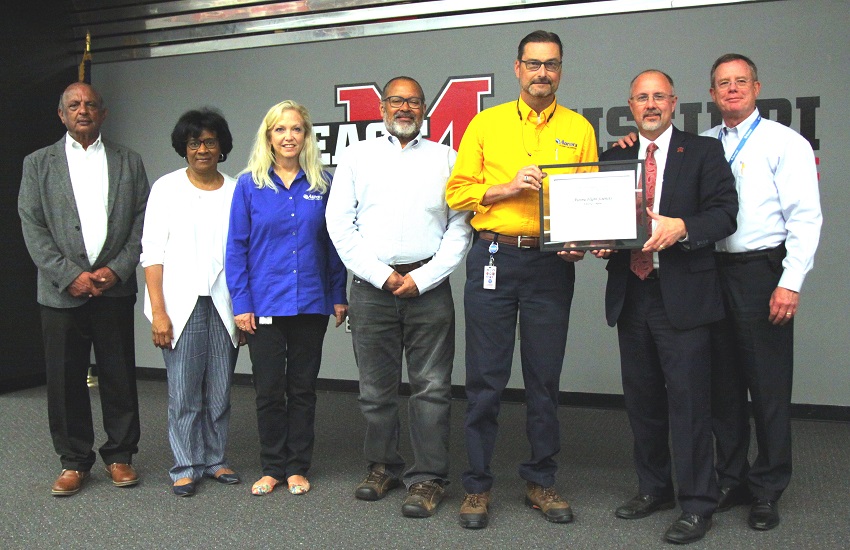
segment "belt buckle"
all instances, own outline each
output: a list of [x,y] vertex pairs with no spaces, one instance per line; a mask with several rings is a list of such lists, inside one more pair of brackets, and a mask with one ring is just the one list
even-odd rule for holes
[[525,248],[522,244],[522,236],[517,236],[517,247],[520,248]]

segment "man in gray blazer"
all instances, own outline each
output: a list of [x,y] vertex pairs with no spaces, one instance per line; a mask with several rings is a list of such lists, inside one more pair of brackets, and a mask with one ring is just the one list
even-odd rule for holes
[[68,131],[66,137],[25,157],[18,205],[25,243],[38,271],[37,300],[40,305],[46,362],[49,425],[56,452],[60,455],[63,471],[52,487],[52,495],[65,496],[77,493],[95,461],[93,424],[86,376],[93,345],[98,369],[103,421],[108,440],[98,449],[115,486],[123,487],[138,484],[138,477],[131,464],[140,435],[135,369],[133,322],[137,285],[135,273],[140,254],[140,242],[149,186],[140,155],[128,149],[101,139],[100,128],[107,115],[101,95],[88,84],[74,83],[66,88],[60,99],[58,114]]

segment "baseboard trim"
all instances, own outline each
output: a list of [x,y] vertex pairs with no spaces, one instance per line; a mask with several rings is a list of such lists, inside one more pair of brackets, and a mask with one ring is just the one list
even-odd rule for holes
[[0,394],[12,392],[39,386],[46,385],[46,373],[42,372],[35,374],[30,374],[8,377],[0,378]]
[[[619,394],[606,394],[562,391],[559,395],[560,406],[573,407],[611,409],[624,409],[624,397]],[[850,407],[842,406],[807,404],[791,404],[791,418],[805,420],[850,422]],[[355,380],[343,380],[318,378],[316,388],[320,391],[359,393],[359,383]],[[137,372],[138,379],[155,380],[166,380],[166,369],[138,367]],[[525,402],[525,389],[505,389],[502,395],[503,401],[520,403]],[[240,386],[253,386],[251,374],[235,373],[233,383]],[[464,387],[459,385],[452,385],[452,398],[459,399],[466,399]],[[408,383],[401,383],[399,390],[400,395],[409,396],[411,392]]]

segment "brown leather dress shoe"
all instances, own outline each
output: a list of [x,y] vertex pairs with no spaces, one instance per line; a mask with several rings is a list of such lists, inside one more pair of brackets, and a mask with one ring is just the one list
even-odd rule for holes
[[106,470],[112,476],[113,485],[120,487],[135,486],[139,481],[138,476],[131,464],[114,463],[106,466]]
[[83,480],[89,475],[89,471],[80,471],[63,469],[60,475],[53,484],[51,491],[54,496],[68,496],[76,494],[81,489]]

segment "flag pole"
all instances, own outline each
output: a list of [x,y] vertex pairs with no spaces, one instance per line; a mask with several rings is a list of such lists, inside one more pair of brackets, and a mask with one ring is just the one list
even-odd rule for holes
[[91,37],[90,32],[87,31],[85,49],[82,60],[79,66],[78,73],[78,81],[91,84],[91,65],[92,61],[91,48]]

